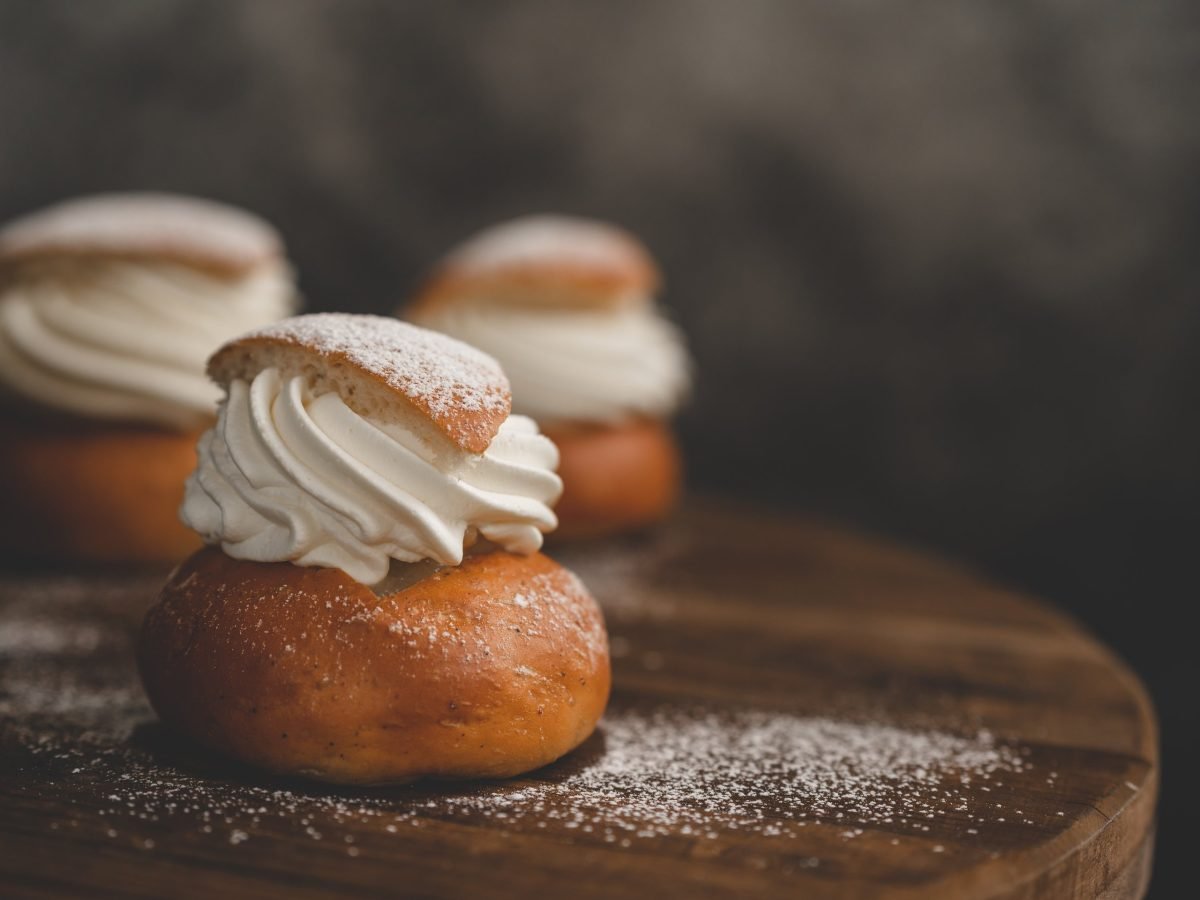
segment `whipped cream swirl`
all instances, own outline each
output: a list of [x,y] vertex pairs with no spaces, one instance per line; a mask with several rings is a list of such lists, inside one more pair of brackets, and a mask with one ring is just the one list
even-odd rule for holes
[[644,302],[628,303],[617,309],[590,310],[524,309],[461,301],[420,313],[419,322],[475,346],[498,359],[511,383],[514,411],[534,418],[544,425],[561,422],[616,423],[632,417],[665,417],[675,410],[689,389],[690,364],[681,331]]
[[222,392],[205,376],[205,361],[212,351],[232,337],[290,314],[297,299],[289,267],[279,261],[259,265],[239,279],[221,278],[175,264],[122,261],[107,261],[31,272],[7,285],[0,294],[0,390],[37,405],[90,418],[144,422],[179,429],[190,429],[211,420]]
[[252,382],[233,381],[214,427],[200,438],[198,468],[188,481],[181,518],[210,544],[219,544],[230,557],[259,561],[290,561],[299,565],[337,567],[359,582],[375,585],[388,575],[391,560],[414,562],[429,559],[452,566],[462,562],[465,546],[475,533],[507,550],[530,554],[542,545],[542,533],[558,525],[551,507],[561,492],[557,449],[528,417],[508,417],[484,454],[471,454],[447,442],[436,444],[402,424],[377,421],[357,414],[333,391],[314,396],[302,375],[284,379],[274,367],[261,371]]

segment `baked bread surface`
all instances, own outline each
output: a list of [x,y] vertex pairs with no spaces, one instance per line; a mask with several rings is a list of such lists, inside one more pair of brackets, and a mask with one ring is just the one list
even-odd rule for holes
[[678,445],[669,427],[660,420],[639,419],[616,425],[549,426],[543,432],[558,446],[560,457],[558,472],[563,481],[563,495],[554,509],[560,525],[549,537],[553,540],[594,537],[652,525],[664,519],[676,505],[681,489],[683,465]]
[[592,732],[607,702],[610,680],[607,640],[600,610],[575,575],[541,554],[521,556],[495,551],[468,556],[461,566],[436,569],[407,587],[379,594],[335,569],[238,561],[207,547],[178,567],[145,619],[138,647],[139,664],[150,701],[163,720],[205,746],[272,771],[340,783],[381,784],[423,778],[507,777],[545,765],[573,749]]
[[12,559],[123,564],[155,563],[172,564],[201,545],[200,538],[179,521],[178,510],[183,499],[185,479],[195,467],[198,432],[178,432],[146,426],[126,425],[61,418],[22,418],[9,413],[0,415],[0,519],[0,554]]
[[504,306],[573,309],[601,309],[633,304],[648,304],[661,285],[660,271],[646,247],[632,233],[608,223],[582,218],[552,215],[530,215],[489,227],[457,247],[441,260],[413,300],[406,314],[419,321],[424,313],[444,304],[484,302]]
[[259,265],[283,256],[281,236],[269,223],[245,210],[204,199],[161,193],[116,193],[96,195],[68,200],[15,219],[0,229],[0,271],[37,262],[106,259],[116,260],[169,262],[230,278],[240,277]]

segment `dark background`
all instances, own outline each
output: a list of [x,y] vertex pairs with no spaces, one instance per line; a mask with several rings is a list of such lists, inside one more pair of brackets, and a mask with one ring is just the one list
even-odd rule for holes
[[1198,653],[1192,629],[1200,516],[1200,3],[1176,2],[786,2],[402,3],[319,0],[62,2],[0,0],[0,219],[73,194],[105,189],[164,188],[225,199],[257,210],[284,230],[312,308],[390,311],[440,251],[482,225],[522,212],[555,210],[609,217],[638,231],[660,257],[669,279],[665,303],[689,334],[702,380],[681,424],[694,485],[851,521],[958,557],[1067,607],[1120,651],[1149,682],[1161,715],[1166,756],[1157,891],[1186,871],[1196,793]]

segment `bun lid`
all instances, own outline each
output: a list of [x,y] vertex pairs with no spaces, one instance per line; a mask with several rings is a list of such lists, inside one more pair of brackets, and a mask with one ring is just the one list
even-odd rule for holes
[[241,276],[262,263],[283,256],[281,236],[269,223],[245,210],[208,200],[164,193],[111,193],[68,200],[16,219],[0,229],[0,267],[10,267],[33,260],[106,258],[166,261],[232,278]]
[[444,257],[412,303],[416,313],[446,304],[467,302],[570,309],[609,308],[648,302],[660,286],[660,273],[650,253],[636,237],[619,227],[596,220],[558,215],[530,215],[492,226],[464,242]]
[[485,452],[512,409],[509,383],[498,363],[490,356],[458,340],[388,317],[322,312],[286,319],[244,335],[221,347],[208,361],[209,376],[225,389],[236,379],[251,381],[262,370],[275,366],[285,378],[300,375],[309,379],[316,391],[335,390],[346,404],[360,414],[383,421],[412,422],[413,412],[460,449],[477,454]]

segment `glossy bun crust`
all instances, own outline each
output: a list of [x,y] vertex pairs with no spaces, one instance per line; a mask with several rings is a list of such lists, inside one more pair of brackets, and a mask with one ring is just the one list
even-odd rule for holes
[[177,433],[154,428],[61,420],[41,420],[7,417],[0,420],[0,490],[5,500],[0,506],[0,556],[13,559],[116,564],[171,563],[200,547],[200,539],[177,519],[186,479],[195,466],[197,433]]
[[543,432],[558,446],[560,457],[558,472],[564,483],[564,494],[554,509],[560,525],[550,538],[594,537],[650,525],[663,520],[676,505],[681,488],[682,466],[679,450],[668,426],[657,420],[639,420],[615,426],[591,425],[549,426]]
[[576,576],[542,555],[518,556],[499,551],[469,556],[461,566],[438,569],[410,586],[382,596],[335,569],[236,560],[208,547],[179,566],[146,617],[137,651],[142,677],[153,706],[165,722],[209,748],[274,772],[348,784],[384,784],[424,777],[508,777],[549,764],[590,736],[606,705],[610,684],[607,640],[600,611]]

